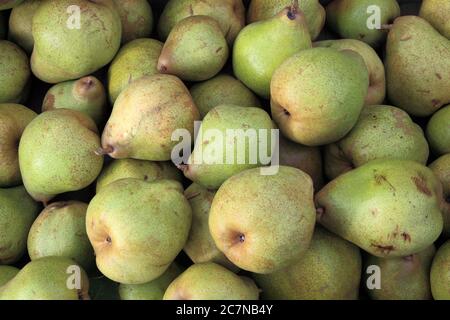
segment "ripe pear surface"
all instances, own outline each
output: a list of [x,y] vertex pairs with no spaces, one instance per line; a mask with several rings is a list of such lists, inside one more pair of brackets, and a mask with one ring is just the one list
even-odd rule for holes
[[440,208],[442,197],[442,186],[431,170],[416,162],[405,160],[389,160],[374,160],[335,179],[328,184],[316,195],[317,217],[318,222],[334,233],[351,242],[373,255],[380,257],[400,257],[410,255],[421,251],[428,247],[439,237],[443,227],[443,220]]
[[213,77],[222,69],[226,62],[229,54],[228,46],[223,33],[217,21],[208,16],[193,16],[184,19],[177,23],[170,33],[165,43],[158,61],[158,71],[161,73],[173,74],[184,80],[191,81],[201,81],[209,79]]
[[164,273],[184,246],[191,226],[192,213],[189,203],[184,196],[182,187],[180,183],[172,180],[163,180],[150,182],[130,178],[120,180],[110,184],[101,190],[91,201],[88,208],[86,220],[87,233],[95,252],[97,266],[102,273],[112,280],[126,284],[140,284],[148,282],[157,278]]
[[444,105],[450,103],[450,92],[448,88],[450,84],[450,74],[443,71],[450,69],[450,41],[439,33],[425,20],[416,16],[403,16],[396,19],[388,34],[385,63],[388,97],[393,104],[413,115],[423,117],[431,115]]
[[[34,47],[31,59],[31,67],[33,72],[40,80],[50,83],[56,83],[79,78],[91,74],[107,64],[113,59],[119,48],[121,39],[121,22],[113,0],[100,0],[96,1],[82,0],[49,0],[43,2],[35,12],[32,22],[32,35],[34,39]],[[77,5],[80,10],[78,20],[75,12],[68,10]]]
[[[7,284],[0,288],[0,300],[85,300],[89,299],[88,293],[89,287],[89,281],[85,271],[72,260],[64,257],[45,257],[30,262],[21,269],[14,278],[10,280]],[[71,277],[77,280],[72,280]]]
[[295,142],[310,146],[322,145],[336,141],[344,137],[356,123],[363,107],[369,84],[368,72],[362,57],[354,51],[341,51],[331,48],[314,48],[303,50],[289,58],[275,71],[271,83],[271,107],[273,119],[279,126],[284,136]]
[[66,109],[56,109],[39,115],[27,126],[22,135],[19,146],[19,163],[24,184],[29,194],[35,199],[45,203],[58,194],[66,192],[80,190],[91,184],[97,177],[103,167],[103,157],[95,153],[100,147],[100,140],[95,123],[86,115],[78,111]]
[[443,215],[444,223],[444,228],[443,233],[446,238],[450,238],[450,154],[447,154],[440,157],[430,164],[429,167],[440,181],[443,187],[443,193],[444,197],[441,210]]
[[167,289],[164,295],[164,300],[257,300],[259,295],[259,291],[252,279],[239,276],[219,265],[214,263],[205,263],[203,264],[194,264],[185,271],[172,282]]
[[172,135],[176,129],[186,129],[193,137],[194,129],[194,121],[198,120],[200,116],[189,92],[180,79],[171,75],[155,75],[151,76],[145,76],[133,82],[121,93],[116,101],[111,115],[102,134],[102,140],[103,152],[116,159],[129,158],[144,160],[163,161],[171,159],[171,152],[177,142],[172,140]]
[[447,106],[437,111],[431,118],[428,123],[426,131],[428,140],[433,151],[438,155],[450,153],[450,105]]
[[450,300],[450,240],[447,240],[438,250],[434,258],[432,263],[430,276],[431,284],[431,289],[434,300]]
[[14,277],[20,270],[18,268],[10,266],[4,265],[0,265],[0,287],[1,287]]
[[437,30],[444,36],[450,39],[450,2],[446,0],[423,0],[421,6],[419,15],[426,20]]
[[27,193],[23,186],[12,188],[0,189],[0,264],[11,264],[19,260],[26,250],[26,240],[30,228],[39,211],[39,206]]
[[32,19],[37,9],[44,0],[27,0],[12,9],[11,14],[10,13],[8,36],[10,40],[17,44],[22,48],[30,55],[32,51],[34,46],[34,40],[32,34]]
[[295,53],[305,49],[311,48],[311,39],[303,12],[296,7],[287,7],[275,16],[269,19],[253,23],[245,27],[239,34],[234,44],[233,51],[233,69],[236,76],[247,86],[263,98],[268,98],[270,94],[270,82],[275,71],[284,61]]
[[122,44],[129,42],[135,39],[148,37],[151,35],[153,27],[153,12],[149,1],[145,0],[114,0],[118,12],[121,20],[122,28]]
[[278,173],[271,175],[262,175],[258,168],[247,170],[235,175],[226,181],[217,192],[212,203],[209,219],[209,226],[211,234],[217,246],[233,264],[245,270],[265,274],[274,272],[291,264],[303,254],[309,247],[315,223],[315,211],[313,201],[313,187],[311,178],[305,173],[295,168],[280,166]]

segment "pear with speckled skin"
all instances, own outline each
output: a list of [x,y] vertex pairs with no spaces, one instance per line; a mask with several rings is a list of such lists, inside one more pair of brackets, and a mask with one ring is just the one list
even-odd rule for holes
[[10,16],[9,23],[8,38],[12,41],[17,44],[22,48],[30,55],[32,51],[34,46],[34,40],[32,34],[32,19],[37,9],[44,0],[27,0],[12,9]]
[[448,88],[450,84],[450,75],[443,70],[450,70],[450,41],[439,33],[425,20],[416,16],[403,16],[396,19],[388,34],[386,50],[385,66],[386,70],[387,90],[389,99],[394,105],[403,109],[412,115],[423,117],[429,116],[445,105],[450,104],[450,92]]
[[440,157],[430,164],[429,167],[440,181],[443,187],[443,197],[442,208],[441,208],[444,221],[444,227],[443,234],[445,238],[450,238],[450,153]]
[[366,285],[366,290],[372,300],[427,300],[431,299],[430,277],[430,271],[432,260],[436,252],[433,244],[424,250],[409,256],[394,258],[381,258],[370,255],[366,260],[364,270],[368,270],[369,266],[378,266],[380,269],[380,287],[371,289],[367,288],[367,283],[371,284],[371,280],[366,278],[370,277],[371,273],[362,273],[366,276],[363,281]]
[[314,232],[310,247],[298,260],[287,267],[270,274],[254,274],[253,277],[262,291],[262,298],[272,300],[354,300],[358,298],[361,273],[361,256],[358,247],[336,236],[320,227],[317,227]]
[[430,119],[427,125],[426,132],[428,140],[432,149],[436,155],[441,155],[445,154],[450,153],[450,105],[448,105],[437,111]]
[[373,160],[362,166],[338,177],[332,181],[316,194],[317,219],[319,223],[332,232],[353,243],[373,255],[380,257],[400,257],[410,255],[423,250],[432,244],[441,234],[443,227],[443,219],[440,209],[442,198],[442,186],[430,169],[416,162],[405,160]]
[[191,226],[192,212],[189,203],[183,194],[183,188],[179,182],[171,180],[163,180],[148,182],[137,179],[129,178],[116,181],[103,188],[92,200],[89,205],[86,218],[86,225],[88,237],[95,250],[97,268],[106,276],[114,281],[126,284],[141,284],[154,280],[164,273],[184,246]]
[[100,139],[98,135],[98,130],[92,119],[78,111],[66,109],[56,109],[39,115],[27,126],[22,135],[19,146],[19,164],[24,184],[29,194],[38,201],[47,202],[59,193],[81,190],[91,184],[98,177],[103,165],[103,157],[95,153],[100,147]]
[[217,192],[212,202],[209,220],[209,229],[216,245],[233,264],[245,270],[265,274],[274,272],[295,262],[309,247],[315,224],[315,210],[313,200],[313,187],[311,178],[301,170],[292,167],[280,166],[277,173],[270,175],[262,175],[259,168],[249,169],[233,176],[224,183]]
[[194,264],[185,271],[170,284],[164,295],[164,300],[258,300],[259,296],[259,291],[253,280],[248,278],[239,276],[219,265],[214,263],[206,263],[202,264]]
[[396,107],[384,105],[366,106],[362,111],[359,120],[353,129],[341,141],[325,146],[325,171],[329,179],[333,179],[341,174],[375,159],[397,159],[412,160],[425,165],[428,159],[429,153],[428,143],[420,126],[414,123],[406,112]]
[[228,59],[229,51],[226,40],[217,21],[210,17],[206,16],[192,16],[182,20],[175,25],[165,43],[158,61],[158,70],[160,73],[173,74],[186,81],[203,81],[214,77],[223,67]]
[[450,2],[446,0],[423,0],[421,6],[419,14],[422,18],[426,19],[430,24],[444,36],[450,39],[450,22],[449,18],[450,6]]
[[119,15],[121,19],[122,29],[122,45],[135,39],[148,37],[151,35],[153,28],[153,12],[150,4],[148,0],[114,0]]
[[10,266],[4,265],[0,265],[0,287],[1,287],[14,277],[20,270],[18,268]]
[[431,289],[434,300],[450,300],[450,240],[447,240],[438,250],[433,260],[430,273]]

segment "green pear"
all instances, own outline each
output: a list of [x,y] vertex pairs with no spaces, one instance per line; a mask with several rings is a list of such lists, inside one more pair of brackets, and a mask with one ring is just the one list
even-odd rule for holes
[[23,95],[26,90],[31,74],[28,58],[23,50],[15,44],[6,40],[0,40],[0,103],[16,103],[23,100]]
[[182,20],[175,25],[169,35],[164,45],[159,59],[157,68],[160,73],[166,73],[175,75],[183,80],[192,81],[203,81],[214,77],[223,67],[228,59],[229,51],[227,43],[223,33],[217,21],[208,16],[192,16]]
[[116,181],[103,188],[91,201],[87,210],[86,223],[88,237],[95,250],[97,267],[106,276],[112,280],[126,284],[142,284],[157,278],[164,273],[183,247],[187,239],[191,224],[192,214],[189,203],[184,196],[182,187],[180,183],[172,180],[164,180],[148,182],[137,179],[128,178]]
[[365,101],[365,105],[377,105],[382,104],[385,98],[386,90],[385,72],[383,63],[374,49],[365,43],[361,41],[353,39],[342,39],[338,40],[327,40],[314,43],[313,45],[319,47],[329,47],[341,50],[352,50],[360,54],[362,58],[363,58],[369,74],[369,86],[367,95]]
[[176,278],[182,273],[182,269],[175,263],[172,263],[166,271],[159,277],[149,282],[141,284],[120,284],[119,289],[120,300],[162,300],[165,292],[167,288],[175,278]]
[[274,73],[271,83],[271,107],[273,119],[279,126],[284,136],[295,142],[310,146],[322,145],[340,140],[349,132],[356,123],[363,107],[369,84],[367,68],[361,56],[353,51],[341,51],[331,48],[312,48],[298,53],[287,59]]
[[[271,18],[277,14],[282,10],[294,2],[291,0],[251,0],[247,14],[247,22],[251,23]],[[325,10],[318,0],[299,0],[299,9],[304,13],[308,27],[308,29],[312,39],[316,39],[319,35],[325,23]]]
[[121,40],[121,23],[119,15],[112,0],[46,0],[37,8],[32,20],[32,34],[35,43],[31,59],[31,68],[36,77],[43,81],[50,83],[56,83],[79,78],[91,74],[107,64],[113,59],[119,48]]
[[419,15],[426,20],[437,30],[444,36],[450,39],[450,21],[449,17],[450,7],[450,2],[446,0],[423,0],[421,6]]
[[148,37],[151,35],[153,28],[153,12],[150,3],[146,0],[114,0],[118,12],[121,20],[122,28],[122,44],[129,42],[135,39]]
[[[181,166],[186,177],[195,182],[209,189],[218,189],[225,180],[239,172],[251,168],[259,167],[270,162],[271,154],[271,145],[277,141],[272,141],[272,131],[274,127],[269,115],[262,108],[231,106],[233,105],[220,105],[211,110],[204,119],[199,130],[194,149],[188,161],[187,165]],[[263,163],[261,153],[269,158],[267,163]]]
[[97,180],[96,189],[97,193],[106,186],[115,181],[127,178],[134,178],[146,181],[152,181],[166,179],[170,179],[182,182],[182,174],[171,162],[156,162],[131,159],[120,159],[118,160],[114,160],[105,167]]
[[432,149],[437,155],[441,155],[446,153],[450,153],[450,104],[434,113],[429,121],[426,130],[427,137],[429,142]]
[[23,186],[0,190],[0,264],[12,264],[21,258],[26,249],[26,240],[30,228],[39,211],[39,206],[27,193]]
[[273,175],[262,175],[258,168],[247,170],[235,175],[226,181],[217,192],[212,202],[209,219],[209,225],[210,231],[216,245],[232,263],[241,268],[252,272],[265,274],[274,272],[291,264],[307,251],[312,237],[315,221],[315,210],[313,200],[313,187],[311,178],[305,173],[298,169],[290,167],[280,166],[277,173]]
[[270,94],[270,82],[275,71],[284,61],[295,53],[305,49],[311,48],[311,39],[303,12],[299,10],[295,5],[284,9],[275,16],[269,19],[253,23],[247,26],[241,31],[236,39],[233,49],[233,69],[236,76],[239,79],[247,86],[263,98],[268,98]]
[[358,39],[374,47],[376,47],[383,43],[386,37],[386,33],[383,29],[384,25],[388,24],[400,15],[400,7],[396,0],[334,0],[326,7],[327,19],[327,23],[331,30],[337,33],[343,38]]
[[116,159],[125,158],[131,158],[143,160],[163,161],[170,160],[172,151],[177,142],[172,140],[172,133],[178,129],[186,129],[193,137],[194,129],[194,122],[200,118],[199,113],[188,90],[180,79],[171,75],[157,75],[145,76],[133,82],[120,94],[115,103],[112,112],[103,132],[102,139],[103,152]]
[[185,190],[185,196],[188,200],[192,209],[192,224],[188,239],[184,247],[184,251],[194,263],[201,263],[212,262],[217,263],[233,271],[237,271],[237,269],[216,246],[209,230],[208,222],[211,205],[214,198],[215,192],[207,189],[195,183],[194,183]]
[[169,0],[166,5],[160,17],[158,25],[158,33],[161,40],[165,41],[173,28],[178,22],[185,18],[190,16],[203,15],[209,16],[217,20],[223,33],[226,37],[228,44],[231,45],[239,32],[245,25],[245,8],[241,0]]
[[120,300],[119,291],[119,283],[113,281],[102,275],[100,275],[89,278],[89,296],[91,300]]
[[414,161],[404,160],[374,160],[335,179],[328,184],[316,195],[317,217],[318,222],[332,232],[353,243],[373,255],[380,257],[402,257],[422,251],[433,243],[441,234],[443,226],[443,220],[440,208],[442,197],[442,186],[430,169]]
[[204,118],[208,112],[216,106],[224,104],[235,105],[243,107],[255,107],[260,106],[260,102],[253,92],[246,87],[243,83],[231,76],[224,74],[220,74],[213,78],[203,82],[194,85],[190,88],[190,92],[195,103],[199,110],[201,117]]
[[36,116],[35,112],[19,104],[0,104],[0,135],[2,138],[0,142],[0,187],[11,187],[20,184],[22,181],[19,165],[18,156],[18,145],[22,134],[25,128]]
[[76,110],[82,112],[93,119],[95,123],[99,126],[104,122],[107,111],[105,90],[102,83],[96,78],[92,76],[88,76],[80,79],[63,82],[52,86],[45,95],[42,107],[42,111],[47,111],[62,108]]
[[66,109],[56,109],[41,114],[31,121],[24,131],[19,146],[19,164],[24,184],[29,194],[36,200],[46,203],[56,195],[61,193],[83,189],[92,183],[100,173],[103,163],[103,157],[95,153],[100,147],[100,141],[95,123],[89,117],[78,111]]
[[7,28],[8,20],[4,12],[2,11],[0,11],[0,40],[6,39],[5,38],[7,34]]
[[435,300],[450,300],[450,240],[448,240],[439,248],[434,258],[432,263],[430,276],[431,286],[432,295]]
[[252,279],[241,277],[235,274],[224,267],[211,262],[212,263],[196,264],[192,265],[172,282],[167,289],[164,295],[164,300],[257,300],[259,296],[259,291]]
[[10,280],[15,277],[20,270],[18,268],[10,266],[2,265],[0,265],[0,288]]
[[143,76],[150,76],[158,73],[157,66],[157,62],[164,44],[156,40],[143,38],[145,39],[136,39],[124,45],[120,50],[110,65],[108,72],[108,89],[110,102],[114,104],[114,103],[121,92],[133,81]]
[[[431,299],[430,277],[430,270],[433,257],[436,251],[434,244],[424,250],[409,256],[394,258],[382,258],[370,255],[365,262],[365,271],[371,266],[379,267],[380,287],[372,289],[367,289],[370,298],[374,300],[427,300]],[[370,284],[370,279],[365,279],[366,287],[368,281]],[[370,274],[366,274],[367,278]]]
[[424,165],[428,162],[429,150],[428,144],[421,127],[414,123],[406,112],[396,107],[384,105],[366,106],[362,111],[359,119],[354,128],[342,139],[325,147],[325,172],[329,179],[333,179],[341,174],[375,159],[396,159],[413,160]]
[[25,0],[2,0],[0,3],[0,10],[5,10],[13,8],[23,2]]
[[41,0],[27,0],[12,9],[9,20],[9,27],[8,36],[10,40],[17,44],[22,48],[29,54],[31,54],[34,46],[34,40],[32,34],[32,20],[35,13],[37,9],[43,1]]
[[279,270],[269,274],[254,274],[254,279],[262,291],[262,297],[265,299],[274,300],[354,300],[358,298],[361,273],[361,256],[358,248],[352,244],[319,227],[314,232],[310,246],[306,252],[295,262],[285,268]]
[[450,82],[450,75],[443,71],[450,69],[450,41],[441,35],[424,19],[414,16],[403,16],[396,19],[388,34],[385,63],[388,97],[393,104],[413,115],[423,117],[431,115],[444,105],[450,103],[450,93],[448,89]]
[[88,293],[89,287],[89,281],[85,271],[72,260],[65,257],[44,257],[30,262],[21,269],[14,278],[10,280],[7,284],[0,288],[0,300],[85,300],[89,299]]
[[450,153],[440,157],[430,164],[429,167],[440,181],[442,184],[444,197],[442,207],[441,209],[444,221],[444,228],[443,233],[446,238],[450,238]]
[[86,270],[89,270],[94,264],[95,259],[93,254],[93,250],[86,233],[86,213],[88,205],[82,202],[76,201],[69,201],[65,202],[56,202],[49,205],[41,212],[32,225],[28,235],[27,245],[29,255],[32,260],[48,256],[57,256],[68,257],[75,261]]

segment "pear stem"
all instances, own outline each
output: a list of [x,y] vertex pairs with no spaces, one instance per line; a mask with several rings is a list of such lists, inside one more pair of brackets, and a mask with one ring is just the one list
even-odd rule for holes
[[380,30],[384,31],[388,31],[392,29],[393,25],[394,24],[382,24]]
[[105,148],[100,148],[95,151],[95,154],[99,156],[102,156],[107,155],[113,152],[114,150],[115,149],[111,146],[109,146]]
[[299,1],[297,0],[293,0],[288,12],[287,15],[290,20],[294,20],[299,10]]

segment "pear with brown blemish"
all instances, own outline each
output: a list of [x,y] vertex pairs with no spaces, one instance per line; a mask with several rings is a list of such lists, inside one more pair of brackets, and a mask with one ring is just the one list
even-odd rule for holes
[[428,247],[439,237],[443,228],[443,220],[440,208],[442,200],[442,186],[430,169],[416,162],[405,160],[374,160],[360,167],[340,176],[328,184],[316,195],[317,217],[318,222],[334,233],[351,242],[373,255],[380,257],[400,257],[410,255],[421,251]]

